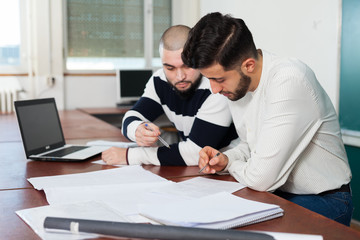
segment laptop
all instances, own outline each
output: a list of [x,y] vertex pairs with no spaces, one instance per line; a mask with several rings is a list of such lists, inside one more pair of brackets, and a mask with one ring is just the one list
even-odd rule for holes
[[24,147],[27,158],[34,160],[57,161],[78,161],[85,160],[98,154],[107,149],[109,147],[99,146],[80,146],[66,145],[57,108],[54,98],[47,98],[45,99],[40,99],[16,101],[14,103],[18,122]]

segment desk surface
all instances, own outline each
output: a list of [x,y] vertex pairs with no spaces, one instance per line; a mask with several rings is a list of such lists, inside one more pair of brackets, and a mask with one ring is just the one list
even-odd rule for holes
[[[323,235],[324,240],[351,240],[360,239],[360,233],[338,223],[312,212],[297,205],[274,195],[270,193],[259,192],[246,188],[234,193],[236,195],[249,199],[263,202],[276,204],[283,208],[285,213],[283,217],[239,228],[239,230],[254,230],[297,233],[308,234],[316,234]],[[47,202],[43,191],[38,191],[30,188],[28,189],[6,190],[0,190],[1,208],[2,208],[0,222],[0,239],[39,239],[32,229],[25,224],[15,213],[15,211],[23,209],[47,205]],[[167,170],[174,173],[184,171],[180,168],[168,167],[155,167],[149,170],[161,172]],[[234,180],[229,176],[211,176],[211,178],[218,178],[224,180]],[[181,181],[189,177],[179,178],[168,178],[175,181]],[[198,171],[195,166],[190,168]]]
[[[86,161],[73,163],[63,162],[51,162],[29,161],[25,158],[21,140],[13,131],[18,131],[15,115],[0,115],[0,130],[8,129],[8,133],[0,136],[0,206],[1,210],[0,225],[0,239],[39,239],[32,229],[27,225],[16,215],[15,211],[28,208],[46,205],[48,204],[43,191],[34,190],[26,179],[32,177],[75,173],[114,168],[110,166],[95,164],[91,162],[100,159],[96,157]],[[239,228],[243,230],[257,230],[298,233],[315,234],[323,235],[325,240],[360,239],[360,233],[350,228],[340,224],[267,192],[259,192],[246,188],[233,194],[249,199],[278,205],[286,211],[283,217]],[[98,138],[123,141],[124,139],[119,130],[80,111],[66,111],[61,113],[61,119],[66,139],[74,143],[81,143],[95,139],[97,134]],[[174,167],[142,166],[147,170],[173,181],[182,181],[198,174],[198,167]],[[208,175],[205,177],[230,181],[236,181],[230,176],[220,176]]]
[[118,108],[115,107],[111,108],[82,108],[78,110],[91,115],[102,114],[125,114],[130,108],[125,107],[123,108]]
[[1,115],[0,113],[0,142],[6,142],[17,141],[21,141],[21,137],[17,121],[16,120],[16,116],[13,114],[7,114]]

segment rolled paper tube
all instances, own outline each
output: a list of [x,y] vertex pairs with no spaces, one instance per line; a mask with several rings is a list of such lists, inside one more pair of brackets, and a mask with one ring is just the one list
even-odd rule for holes
[[223,230],[199,228],[156,225],[137,223],[130,223],[105,221],[78,219],[64,218],[50,217],[46,217],[44,223],[44,227],[47,231],[56,230],[66,230],[73,233],[77,233],[81,232],[86,233],[92,233],[111,236],[136,238],[153,239],[180,240],[223,240],[275,240],[269,234],[236,230]]

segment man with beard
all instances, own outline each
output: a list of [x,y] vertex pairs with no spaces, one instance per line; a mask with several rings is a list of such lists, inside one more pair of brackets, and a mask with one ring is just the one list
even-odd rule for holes
[[234,148],[220,154],[214,147],[204,147],[200,153],[199,166],[206,173],[213,173],[221,171],[227,171],[242,184],[259,191],[269,191],[311,210],[349,226],[353,209],[350,187],[351,173],[341,135],[336,112],[329,98],[317,80],[314,73],[307,65],[296,59],[280,57],[263,50],[256,49],[251,33],[243,21],[220,13],[212,13],[203,17],[194,27],[189,34],[189,38],[183,49],[182,58],[184,63],[193,68],[199,69],[202,75],[209,79],[213,93],[220,93],[227,97],[235,126],[240,138],[240,144]]
[[[177,25],[166,30],[161,38],[159,49],[163,67],[153,74],[146,86],[144,93],[135,106],[124,115],[122,126],[122,132],[129,140],[134,141],[141,147],[131,148],[118,148],[114,147],[102,153],[102,159],[108,164],[131,164],[176,165],[180,166],[191,165],[198,165],[199,153],[202,147],[209,145],[219,149],[228,146],[231,141],[237,137],[228,107],[226,98],[218,94],[211,94],[209,79],[203,78],[199,71],[185,66],[181,59],[182,49],[187,39],[190,28],[182,25]],[[171,144],[170,148],[154,146],[160,134],[159,127],[152,123],[157,118],[164,113],[177,129],[182,142]]]

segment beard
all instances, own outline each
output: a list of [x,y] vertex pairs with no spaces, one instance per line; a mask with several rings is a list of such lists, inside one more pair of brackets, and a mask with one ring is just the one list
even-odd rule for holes
[[241,71],[240,72],[240,76],[241,76],[237,87],[232,95],[227,98],[232,101],[236,101],[244,97],[248,91],[249,87],[251,83],[251,77],[250,77],[246,75]]
[[[168,84],[169,84],[179,97],[183,99],[184,100],[186,100],[193,96],[195,92],[199,86],[201,82],[202,76],[203,75],[199,75],[199,77],[193,82],[185,80],[178,82],[174,85],[167,79]],[[177,89],[176,86],[176,84],[180,83],[190,83],[190,87],[187,89],[183,91]]]

